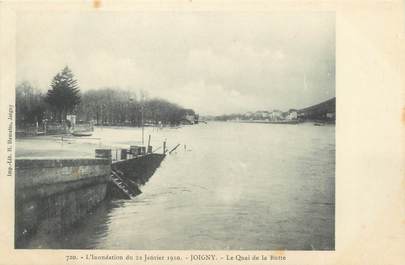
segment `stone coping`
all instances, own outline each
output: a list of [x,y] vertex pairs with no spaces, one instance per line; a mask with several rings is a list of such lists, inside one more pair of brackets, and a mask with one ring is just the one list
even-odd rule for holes
[[42,168],[68,167],[80,166],[89,165],[111,165],[111,159],[102,159],[80,158],[76,159],[70,158],[59,158],[53,159],[45,158],[47,159],[40,158],[36,159],[32,158],[26,159],[17,158],[15,161],[15,168],[18,169]]

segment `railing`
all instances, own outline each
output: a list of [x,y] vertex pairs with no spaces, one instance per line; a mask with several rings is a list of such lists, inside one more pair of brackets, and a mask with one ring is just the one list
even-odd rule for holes
[[[144,156],[148,154],[156,153],[156,151],[162,148],[161,146],[153,150],[153,146],[149,145],[147,147],[143,146],[137,146],[133,145],[128,148],[113,148],[105,149],[99,148],[95,150],[95,154],[96,158],[110,159],[114,162],[130,159],[139,157]],[[166,142],[163,142],[163,154],[167,153],[166,146]]]

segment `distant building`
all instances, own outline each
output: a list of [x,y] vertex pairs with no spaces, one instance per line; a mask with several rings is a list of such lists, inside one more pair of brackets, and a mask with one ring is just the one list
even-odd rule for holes
[[242,115],[242,119],[248,120],[252,120],[253,118],[253,113],[251,112],[246,112],[246,113]]
[[263,118],[263,112],[261,111],[256,111],[253,115],[253,116],[255,120],[259,120]]
[[190,124],[194,124],[195,120],[195,115],[191,114],[186,114],[184,119],[188,121]]
[[194,112],[194,110],[190,109],[185,109],[185,112],[180,122],[183,124],[189,125],[194,124],[198,124],[199,120],[199,115]]
[[269,118],[270,114],[268,111],[257,111],[256,113],[258,117],[262,118],[260,119],[265,119]]
[[290,109],[287,113],[286,119],[289,120],[294,120],[298,119],[298,111],[294,109]]
[[76,124],[76,115],[68,115],[70,114],[66,115],[66,120],[69,121],[70,125],[73,126]]
[[68,115],[70,114],[66,115],[66,125],[68,126],[69,130],[73,130],[76,126],[76,115]]
[[278,110],[273,110],[270,114],[271,121],[272,120],[278,120],[282,119],[283,113],[282,111]]

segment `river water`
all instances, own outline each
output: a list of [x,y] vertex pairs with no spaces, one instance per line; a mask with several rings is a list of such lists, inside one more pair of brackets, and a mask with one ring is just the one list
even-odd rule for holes
[[[73,229],[56,240],[48,241],[41,239],[34,240],[36,247],[53,248],[78,248],[158,250],[229,250],[274,250],[279,249],[302,250],[334,250],[335,194],[335,129],[334,125],[316,126],[310,123],[295,125],[260,124],[219,122],[213,122],[175,129],[147,129],[146,134],[152,134],[152,143],[156,147],[166,138],[169,149],[177,143],[183,144],[171,154],[167,156],[150,180],[141,189],[143,193],[132,200],[122,200],[106,201]],[[139,129],[97,129],[95,135],[120,144],[130,143],[135,134],[139,137]]]

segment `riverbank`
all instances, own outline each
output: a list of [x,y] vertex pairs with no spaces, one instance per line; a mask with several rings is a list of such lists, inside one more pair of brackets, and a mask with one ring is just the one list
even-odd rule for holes
[[[140,186],[145,184],[159,166],[165,156],[163,148],[157,153],[149,154],[139,153],[134,151],[135,146],[141,145],[141,142],[132,140],[138,136],[138,130],[100,128],[95,130],[96,137],[74,137],[70,135],[44,136],[27,137],[16,140],[16,197],[15,206],[16,216],[15,231],[16,247],[21,248],[31,247],[38,248],[30,242],[33,236],[48,238],[63,234],[95,208],[106,198],[122,198],[118,195],[123,193],[122,186],[111,177],[112,169],[123,173],[122,178],[137,192],[132,194],[136,197],[140,192]],[[147,148],[142,152],[148,152]],[[153,146],[149,151],[153,151]]]
[[[44,238],[50,238],[60,235],[62,236],[81,220],[97,207],[106,199],[118,199],[122,198],[131,199],[141,193],[140,186],[144,185],[154,173],[164,158],[165,154],[152,153],[140,154],[135,156],[133,152],[118,161],[111,163],[111,149],[96,149],[96,158],[48,159],[41,158],[31,159],[15,159],[16,168],[15,179],[15,248],[26,248],[30,245],[31,240],[37,236]],[[120,173],[118,180],[115,176],[115,171]],[[129,153],[127,148],[125,154]]]

